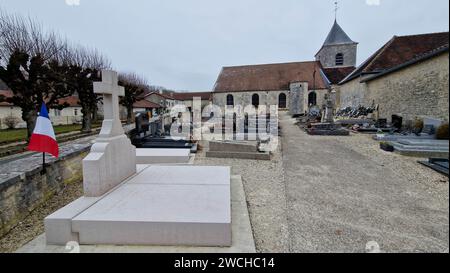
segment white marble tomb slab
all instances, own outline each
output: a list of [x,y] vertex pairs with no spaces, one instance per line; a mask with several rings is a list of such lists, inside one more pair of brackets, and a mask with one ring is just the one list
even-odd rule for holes
[[190,158],[190,149],[144,149],[138,148],[140,149],[136,149],[136,164],[162,164],[166,163],[169,164],[173,164],[188,163]]
[[220,246],[231,246],[231,240],[230,167],[179,166],[150,166],[72,219],[72,231],[78,234],[79,243],[83,245],[105,244],[112,245],[159,245]]

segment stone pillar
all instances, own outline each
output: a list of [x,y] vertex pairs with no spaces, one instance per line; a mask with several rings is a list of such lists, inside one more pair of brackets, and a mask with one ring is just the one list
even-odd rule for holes
[[307,92],[308,88],[308,83],[306,82],[296,82],[290,84],[290,104],[289,108],[290,110],[290,114],[293,116],[300,115],[305,113],[305,96]]

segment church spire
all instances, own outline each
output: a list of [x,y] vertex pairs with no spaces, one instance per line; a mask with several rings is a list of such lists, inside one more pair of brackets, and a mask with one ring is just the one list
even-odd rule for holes
[[335,16],[335,21],[337,21],[337,12],[339,8],[338,5],[338,1],[337,1],[333,4],[335,4],[335,10],[334,8]]

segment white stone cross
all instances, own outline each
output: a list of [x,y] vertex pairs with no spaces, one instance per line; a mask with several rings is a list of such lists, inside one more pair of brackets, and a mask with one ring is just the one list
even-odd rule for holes
[[124,132],[120,121],[119,100],[119,96],[124,96],[125,92],[124,87],[118,85],[118,77],[117,72],[109,70],[102,70],[102,82],[94,82],[94,93],[103,95],[104,120],[100,134],[100,138],[109,138],[124,134]]

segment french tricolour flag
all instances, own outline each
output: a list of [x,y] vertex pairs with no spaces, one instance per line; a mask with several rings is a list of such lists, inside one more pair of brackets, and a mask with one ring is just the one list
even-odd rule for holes
[[43,103],[38,117],[36,123],[35,128],[32,135],[29,143],[28,150],[32,151],[43,152],[47,152],[55,157],[59,157],[59,149],[58,144],[56,140],[55,134],[51,123],[45,103]]

